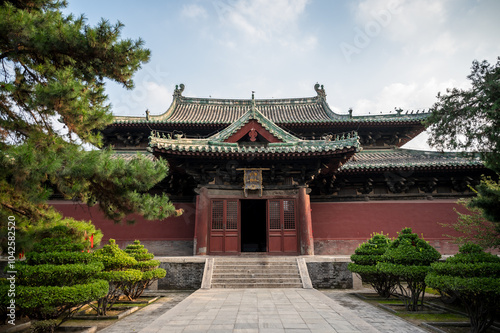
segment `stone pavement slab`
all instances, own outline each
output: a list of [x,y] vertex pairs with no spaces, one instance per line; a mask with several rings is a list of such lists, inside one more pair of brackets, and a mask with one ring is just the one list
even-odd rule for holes
[[[143,322],[141,333],[211,332],[215,333],[236,332],[275,333],[312,332],[316,333],[331,332],[345,333],[360,332],[405,332],[424,333],[425,331],[383,310],[357,299],[347,291],[322,292],[312,289],[286,289],[200,289],[189,296],[173,308],[158,316],[153,322]],[[123,329],[119,333],[134,332]]]

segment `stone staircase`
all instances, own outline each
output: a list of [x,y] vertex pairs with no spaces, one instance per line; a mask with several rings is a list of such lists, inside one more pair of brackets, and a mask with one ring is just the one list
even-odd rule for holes
[[215,258],[213,262],[213,268],[211,278],[211,288],[302,288],[303,284],[296,258],[277,257],[271,258],[250,258],[235,257],[231,258]]

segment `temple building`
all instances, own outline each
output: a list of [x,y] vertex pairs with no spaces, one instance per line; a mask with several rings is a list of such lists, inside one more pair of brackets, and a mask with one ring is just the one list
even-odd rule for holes
[[469,186],[479,183],[481,175],[490,173],[479,160],[467,159],[448,153],[410,150],[399,148],[424,130],[423,122],[429,113],[397,110],[390,114],[354,116],[351,111],[343,115],[333,112],[327,103],[325,90],[318,84],[314,85],[316,96],[304,98],[274,99],[242,99],[195,98],[183,96],[184,84],[175,88],[172,104],[162,115],[151,115],[148,110],[144,117],[116,116],[114,122],[103,131],[105,144],[114,148],[119,158],[131,159],[138,153],[148,154],[152,159],[166,159],[169,164],[169,175],[153,189],[151,193],[167,193],[176,206],[185,210],[182,216],[160,221],[146,221],[138,218],[135,225],[116,225],[106,220],[95,209],[85,210],[66,203],[54,203],[64,214],[92,220],[104,233],[105,237],[125,243],[138,239],[157,255],[216,255],[260,252],[275,255],[349,254],[373,232],[383,232],[393,236],[404,227],[411,227],[443,253],[453,253],[456,248],[442,235],[451,232],[438,224],[456,222],[456,199],[475,195]]

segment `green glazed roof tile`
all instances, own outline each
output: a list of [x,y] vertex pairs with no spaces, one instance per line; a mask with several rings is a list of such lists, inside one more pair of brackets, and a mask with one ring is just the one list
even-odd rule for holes
[[218,124],[225,125],[232,124],[250,110],[254,101],[257,109],[268,119],[277,124],[324,123],[358,123],[362,122],[373,123],[384,123],[391,122],[402,123],[422,121],[428,117],[429,113],[403,114],[387,114],[360,116],[340,115],[332,111],[324,98],[319,96],[303,98],[277,99],[263,99],[259,100],[245,99],[225,99],[195,98],[180,96],[176,96],[168,110],[164,114],[145,117],[115,116],[114,124],[166,123],[164,124]]
[[401,149],[391,149],[393,150],[375,151],[366,150],[357,154],[345,164],[341,168],[342,171],[357,170],[375,170],[395,168],[413,168],[436,167],[449,167],[454,166],[458,167],[475,166],[483,166],[483,163],[478,159],[472,159],[461,157],[454,153],[444,153],[425,151],[420,151]]

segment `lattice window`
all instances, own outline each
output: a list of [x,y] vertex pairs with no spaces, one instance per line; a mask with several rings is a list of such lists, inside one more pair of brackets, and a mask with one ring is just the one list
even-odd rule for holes
[[295,212],[294,201],[292,200],[285,200],[283,201],[284,217],[284,229],[295,229]]
[[212,201],[212,229],[215,230],[219,230],[223,229],[224,208],[224,203],[222,200],[218,201],[213,200],[215,201]]
[[226,218],[226,229],[236,230],[238,227],[237,223],[238,221],[238,202],[236,201],[227,201]]
[[273,230],[279,229],[277,230],[281,229],[280,212],[280,202],[278,201],[269,201],[269,229],[275,229]]

